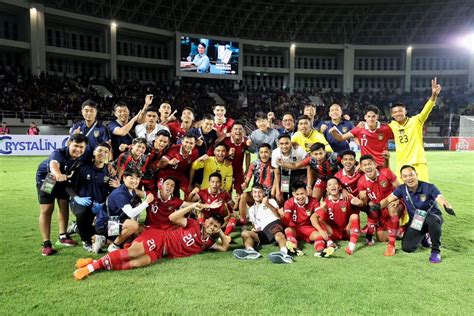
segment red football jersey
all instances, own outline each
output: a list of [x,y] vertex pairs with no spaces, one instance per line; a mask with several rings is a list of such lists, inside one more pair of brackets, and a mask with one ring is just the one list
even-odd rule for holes
[[348,202],[341,197],[337,200],[333,200],[328,197],[324,199],[326,206],[326,210],[322,209],[318,209],[316,212],[319,217],[331,226],[343,229],[346,227],[349,221],[349,218],[352,213],[352,205],[350,201],[354,196],[349,196]]
[[235,121],[231,118],[226,118],[226,119],[225,123],[221,124],[218,124],[214,123],[213,128],[219,133],[226,133],[230,132]]
[[229,159],[232,163],[233,171],[234,175],[238,173],[244,174],[243,173],[243,163],[245,155],[245,154],[248,150],[248,148],[246,144],[247,138],[243,137],[242,143],[238,144],[234,143],[234,142],[231,137],[227,137],[222,141],[229,149],[229,150],[233,148],[235,149],[234,155],[233,156],[229,156]]
[[169,258],[186,257],[197,254],[210,247],[216,242],[211,237],[204,238],[202,234],[204,227],[196,220],[188,218],[187,221],[187,225],[168,232],[166,235],[166,244],[165,249]]
[[172,223],[169,219],[169,215],[179,209],[184,201],[176,197],[173,197],[166,201],[163,201],[158,195],[157,191],[154,195],[154,199],[147,208],[147,212],[146,217],[145,224],[154,228],[166,230],[174,229],[178,227]]
[[319,201],[312,197],[307,197],[306,203],[304,205],[300,205],[296,202],[294,196],[285,202],[284,207],[284,218],[285,222],[289,223],[289,227],[293,226],[312,225],[310,221],[311,216],[319,206]]
[[375,203],[379,203],[383,199],[385,198],[393,192],[395,188],[392,183],[398,179],[395,174],[388,168],[378,168],[378,174],[375,180],[373,181],[369,179],[364,175],[360,177],[357,188],[359,192],[366,191],[369,199]]
[[180,175],[186,175],[186,178],[189,174],[189,171],[192,164],[199,156],[198,148],[193,148],[190,154],[185,154],[181,152],[182,145],[173,145],[164,155],[165,159],[171,160],[174,158],[178,159],[179,163],[176,165],[169,165],[159,171],[162,172],[167,176]]
[[359,195],[358,194],[358,190],[357,188],[358,182],[361,176],[363,176],[363,173],[359,171],[355,173],[351,176],[346,173],[344,169],[340,169],[335,175],[335,176],[342,184],[347,191],[355,196]]
[[375,131],[372,131],[367,128],[360,128],[356,127],[351,130],[350,133],[359,139],[361,150],[361,155],[365,155],[368,154],[373,156],[378,166],[384,166],[384,160],[383,153],[388,147],[388,140],[394,138],[393,134],[389,126],[385,124],[381,124]]
[[187,130],[186,130],[182,127],[181,126],[181,122],[177,121],[173,121],[167,124],[167,125],[170,131],[172,137],[171,138],[171,142],[176,144],[176,142],[187,134]]
[[232,199],[230,195],[227,191],[219,191],[214,195],[210,193],[210,189],[201,189],[198,193],[202,203],[209,204],[217,200],[223,201],[221,207],[213,209],[207,208],[202,210],[204,217],[207,218],[213,213],[218,213],[224,217],[228,215],[225,210],[225,205],[229,203]]

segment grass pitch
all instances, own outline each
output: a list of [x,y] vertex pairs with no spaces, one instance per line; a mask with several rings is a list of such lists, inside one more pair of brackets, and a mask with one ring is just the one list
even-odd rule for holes
[[[79,246],[69,249],[60,249],[57,255],[50,257],[41,257],[38,224],[39,207],[37,203],[34,174],[42,157],[0,157],[0,235],[1,265],[0,314],[163,314],[409,314],[471,314],[474,309],[474,224],[473,205],[474,153],[458,152],[428,152],[430,178],[453,205],[458,215],[455,219],[444,214],[442,247],[443,263],[436,265],[428,264],[429,250],[421,250],[409,255],[398,250],[396,256],[389,258],[384,257],[385,244],[377,244],[373,247],[364,247],[360,237],[356,253],[350,258],[341,249],[330,259],[314,258],[311,244],[305,247],[306,256],[299,258],[293,265],[273,265],[266,258],[267,253],[278,250],[276,246],[265,246],[262,252],[265,258],[254,261],[237,261],[230,253],[206,253],[189,258],[162,261],[147,268],[125,271],[96,273],[80,283],[72,278],[75,260],[89,255]],[[57,223],[54,218],[52,226],[52,240],[57,236]],[[240,248],[239,243],[232,248]]]

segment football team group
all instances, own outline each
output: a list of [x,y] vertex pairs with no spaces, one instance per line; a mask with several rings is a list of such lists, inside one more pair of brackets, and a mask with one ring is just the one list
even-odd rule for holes
[[[232,233],[239,224],[244,247],[232,252],[237,259],[250,260],[262,257],[258,250],[263,244],[276,244],[279,249],[268,256],[273,263],[292,263],[294,256],[304,255],[304,243],[312,243],[315,257],[330,257],[340,245],[339,240],[349,240],[344,252],[350,256],[356,252],[359,235],[364,235],[367,247],[377,242],[386,243],[385,256],[395,256],[397,240],[401,240],[401,250],[412,253],[419,247],[431,248],[430,263],[441,263],[440,247],[441,243],[442,209],[454,216],[452,207],[435,186],[429,182],[428,166],[423,147],[423,126],[435,104],[441,89],[435,78],[432,82],[432,94],[419,114],[409,117],[404,103],[390,105],[392,120],[388,125],[378,121],[379,109],[372,105],[365,108],[364,121],[354,126],[338,104],[332,104],[329,109],[330,120],[317,122],[315,104],[304,104],[303,115],[296,118],[294,113],[285,113],[276,127],[274,113],[256,113],[256,129],[247,136],[245,123],[226,117],[225,105],[215,105],[212,113],[195,120],[193,108],[184,108],[178,121],[169,103],[163,103],[157,108],[152,107],[153,95],[147,95],[142,109],[132,119],[126,104],[118,102],[113,109],[116,119],[106,126],[97,121],[97,105],[90,99],[82,104],[82,120],[71,128],[67,147],[55,150],[37,169],[36,180],[40,209],[39,226],[42,239],[42,256],[50,256],[57,252],[56,248],[76,246],[71,234],[78,233],[85,250],[93,253],[108,252],[100,259],[77,259],[74,277],[80,280],[99,270],[121,270],[142,267],[161,259],[191,256],[207,249],[227,252],[237,233]],[[59,209],[58,216],[59,236],[54,249],[51,240],[51,221],[56,199]],[[392,138],[396,144],[396,170],[390,170],[388,144]],[[358,161],[350,146],[351,139],[360,147],[361,155]],[[70,209],[77,219],[68,227]],[[360,217],[366,218],[367,226],[360,228]],[[146,213],[144,223],[138,221],[141,213]],[[256,153],[256,159],[251,162],[251,153]]]

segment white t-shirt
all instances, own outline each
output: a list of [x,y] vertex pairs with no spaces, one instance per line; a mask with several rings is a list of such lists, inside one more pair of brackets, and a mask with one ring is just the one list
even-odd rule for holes
[[280,148],[276,148],[276,149],[272,151],[271,162],[272,169],[273,168],[277,168],[279,167],[277,163],[278,159],[282,159],[284,163],[285,162],[293,162],[295,163],[304,159],[306,159],[305,158],[307,154],[305,150],[300,146],[299,145],[296,149],[292,147],[291,152],[289,156],[283,156],[283,155]]
[[155,128],[151,133],[147,134],[146,123],[142,123],[144,124],[140,124],[135,127],[135,133],[137,137],[139,137],[146,138],[149,146],[152,146],[153,142],[158,131],[163,130],[170,132],[168,128],[168,127],[165,126],[157,123]]
[[[253,206],[249,208],[248,212],[248,216],[249,220],[255,227],[256,231],[261,231],[269,224],[279,219],[272,211],[272,210],[262,203],[258,204],[258,205],[254,204]],[[280,207],[274,199],[269,199],[269,203],[276,208]]]

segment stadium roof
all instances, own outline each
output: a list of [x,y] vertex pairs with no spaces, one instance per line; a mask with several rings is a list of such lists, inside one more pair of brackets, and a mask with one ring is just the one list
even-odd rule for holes
[[324,43],[387,44],[442,43],[459,34],[474,31],[474,0],[404,0],[400,1],[388,0],[334,0],[330,1],[314,0],[259,1],[211,0],[201,1],[191,0],[41,0],[39,2],[51,7],[83,14],[175,31],[263,40]]

